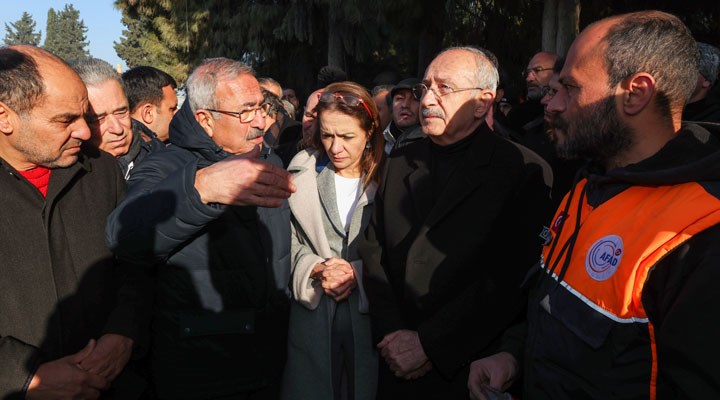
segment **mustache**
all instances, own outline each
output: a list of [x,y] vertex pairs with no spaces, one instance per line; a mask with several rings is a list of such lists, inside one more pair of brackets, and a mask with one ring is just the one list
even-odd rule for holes
[[264,133],[263,130],[256,128],[250,128],[248,131],[247,136],[247,140],[251,140],[263,136]]
[[561,130],[566,131],[568,127],[568,122],[563,116],[559,115],[554,115],[553,119],[551,124],[553,128],[556,128]]
[[438,117],[443,119],[445,118],[445,114],[444,113],[441,109],[435,108],[423,108],[421,111],[422,116],[425,117]]

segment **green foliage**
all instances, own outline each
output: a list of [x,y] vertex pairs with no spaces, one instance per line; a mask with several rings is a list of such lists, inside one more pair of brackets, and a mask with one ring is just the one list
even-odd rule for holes
[[36,46],[39,44],[41,36],[41,32],[35,32],[36,23],[30,14],[24,11],[19,21],[17,21],[8,25],[6,22],[5,26],[6,34],[4,40],[5,45],[29,44]]
[[114,42],[114,48],[119,57],[124,60],[129,68],[142,65],[148,65],[151,61],[152,54],[146,48],[142,43],[148,34],[144,33],[147,22],[140,19],[132,19],[127,16],[122,16],[122,22],[127,28],[122,31],[123,37],[120,38],[120,42]]
[[46,36],[43,48],[66,60],[80,59],[89,57],[89,53],[87,49],[88,44],[86,35],[87,29],[83,20],[80,19],[79,11],[70,4],[66,4],[63,10],[56,12],[53,8],[49,8],[47,21]]
[[[315,87],[317,71],[330,62],[344,69],[352,79],[369,86],[377,74],[387,70],[395,71],[399,78],[422,75],[428,63],[442,48],[457,45],[474,45],[484,47],[495,53],[506,73],[507,83],[514,83],[517,88],[525,87],[521,73],[529,59],[541,46],[543,0],[189,0],[115,0],[115,6],[121,9],[128,27],[140,20],[141,28],[128,28],[116,50],[129,65],[142,61],[171,73],[182,83],[191,69],[206,57],[223,56],[242,60],[251,64],[261,76],[271,76],[286,86],[307,94]],[[604,10],[625,11],[622,7],[641,7],[633,2],[618,0],[589,0],[582,5],[581,19],[594,19],[607,14]],[[671,2],[667,0],[640,0],[643,8],[666,8]],[[678,14],[691,15],[690,11],[702,4],[702,0],[686,0]],[[716,28],[720,19],[717,10],[705,14],[708,18],[693,21],[713,21]],[[140,32],[133,38],[133,30]]]

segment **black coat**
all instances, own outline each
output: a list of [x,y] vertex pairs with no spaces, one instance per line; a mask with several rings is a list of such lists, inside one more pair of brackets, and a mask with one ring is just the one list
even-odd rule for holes
[[[163,398],[182,399],[215,398],[261,389],[280,377],[284,361],[287,315],[287,298],[284,286],[275,282],[272,263],[289,269],[290,229],[287,205],[268,214],[264,226],[255,207],[240,207],[202,203],[194,185],[196,171],[230,156],[215,144],[195,120],[187,102],[174,118],[170,127],[170,146],[150,155],[131,175],[127,197],[108,220],[107,241],[119,257],[157,266],[156,303],[153,328],[152,368],[158,395]],[[271,260],[273,254],[284,260]],[[269,244],[270,232],[276,232]]]
[[467,375],[469,362],[477,357],[491,353],[501,332],[522,313],[525,301],[520,285],[524,274],[536,259],[540,248],[539,233],[549,217],[549,167],[541,158],[529,150],[492,134],[484,123],[472,140],[471,144],[442,193],[433,193],[430,166],[433,146],[429,139],[424,139],[392,153],[388,160],[381,188],[377,195],[373,217],[359,248],[365,268],[364,282],[370,304],[375,340],[398,329],[418,330],[422,345],[433,365],[433,371],[417,381],[403,381],[388,376],[388,368],[380,376],[379,398],[467,398]]
[[147,298],[142,297],[137,278],[141,270],[116,262],[103,239],[106,218],[124,195],[125,184],[115,159],[107,153],[94,151],[93,155],[81,154],[78,162],[69,167],[52,170],[46,199],[35,187],[4,161],[0,160],[0,273],[0,392],[0,398],[24,398],[24,391],[39,364],[73,354],[82,349],[90,339],[109,333],[120,334],[133,339],[136,345],[142,345],[149,320]]
[[686,104],[682,116],[682,120],[686,122],[705,122],[720,123],[720,98],[709,93],[705,98],[692,103]]

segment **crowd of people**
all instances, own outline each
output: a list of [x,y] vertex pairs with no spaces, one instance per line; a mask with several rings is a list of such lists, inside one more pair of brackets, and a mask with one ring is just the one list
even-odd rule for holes
[[107,62],[93,58],[68,62],[40,48],[23,45],[0,48],[0,277],[0,396],[4,399],[510,399],[667,399],[720,397],[719,346],[713,344],[720,331],[712,316],[720,298],[713,288],[720,271],[720,96],[717,84],[720,50],[695,40],[680,19],[660,11],[646,11],[600,19],[583,30],[564,56],[542,51],[530,58],[525,74],[527,95],[522,103],[504,93],[499,60],[488,50],[470,46],[445,48],[431,61],[422,78],[408,78],[368,90],[329,66],[320,71],[318,87],[302,106],[295,91],[268,77],[258,78],[246,63],[221,57],[206,59],[192,71],[185,84],[186,98],[179,104],[173,77],[155,68],[140,65],[119,75]]

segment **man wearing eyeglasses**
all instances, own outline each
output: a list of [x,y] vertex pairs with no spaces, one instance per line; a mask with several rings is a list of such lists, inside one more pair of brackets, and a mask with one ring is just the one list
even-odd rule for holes
[[394,152],[387,160],[386,174],[376,196],[376,204],[370,224],[359,245],[364,268],[363,282],[369,301],[375,342],[382,358],[379,379],[378,399],[412,398],[416,399],[467,398],[468,365],[475,354],[491,354],[502,330],[523,313],[523,298],[519,284],[541,248],[538,235],[549,212],[549,184],[544,181],[544,171],[550,177],[549,168],[537,155],[494,134],[486,125],[485,116],[492,106],[498,81],[497,67],[485,50],[469,47],[446,49],[431,62],[421,83],[412,88],[420,103],[420,122],[426,137]]
[[[289,213],[270,213],[267,219],[259,218],[257,207],[278,207],[294,190],[290,175],[280,167],[258,160],[268,108],[251,68],[240,62],[224,58],[207,59],[191,73],[186,84],[188,98],[170,124],[170,144],[165,150],[151,154],[130,178],[128,195],[108,219],[107,241],[118,257],[144,263],[156,270],[156,302],[153,328],[152,371],[157,397],[161,399],[183,399],[250,398],[276,398],[284,360],[287,326],[287,279],[276,274],[273,246],[277,246],[274,233],[286,234],[289,243]],[[284,260],[289,270],[289,250]]]
[[539,102],[543,96],[543,90],[548,84],[553,74],[553,67],[558,57],[556,54],[548,52],[541,52],[534,55],[531,59],[524,73],[527,89],[527,99],[530,101]]
[[518,134],[519,142],[537,153],[551,164],[555,155],[553,147],[548,137],[545,133],[544,116],[544,107],[540,102],[546,91],[550,80],[553,75],[553,67],[557,59],[557,55],[549,52],[540,52],[533,56],[524,72],[527,89],[527,97],[525,102],[512,108],[507,117],[507,125]]

